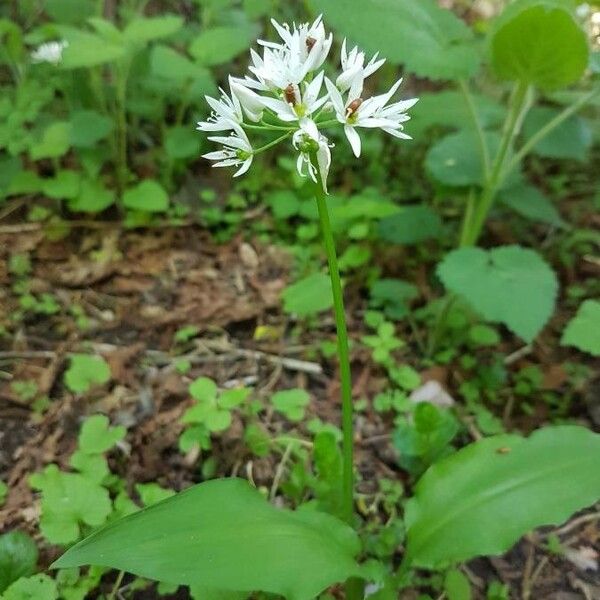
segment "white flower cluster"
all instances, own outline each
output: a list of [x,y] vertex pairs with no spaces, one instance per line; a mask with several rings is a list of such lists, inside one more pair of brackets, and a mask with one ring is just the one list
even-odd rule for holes
[[41,45],[32,52],[30,56],[33,62],[38,63],[46,62],[55,65],[59,64],[62,59],[63,50],[68,46],[68,42],[66,40],[49,42],[48,42]]
[[[323,66],[333,44],[333,36],[326,33],[321,16],[313,23],[290,27],[271,20],[282,41],[278,43],[257,40],[262,47],[262,55],[251,49],[250,75],[242,79],[229,77],[229,94],[221,89],[221,99],[206,98],[213,112],[206,122],[198,122],[198,129],[205,132],[231,132],[227,135],[214,136],[207,138],[222,145],[223,149],[203,155],[207,159],[215,161],[214,167],[239,167],[234,176],[243,175],[250,167],[255,155],[289,138],[298,154],[297,167],[300,174],[309,176],[316,182],[320,171],[324,190],[331,161],[330,142],[321,131],[341,125],[356,157],[361,155],[361,141],[357,128],[380,128],[398,138],[411,139],[403,131],[403,123],[410,118],[405,112],[416,103],[417,98],[388,104],[401,85],[402,79],[398,80],[387,93],[363,99],[364,81],[386,62],[377,55],[367,62],[365,54],[356,47],[348,51],[345,39],[341,48],[341,72],[334,81],[325,76]],[[280,133],[279,137],[262,147],[254,148],[246,135],[249,130],[262,130]]]

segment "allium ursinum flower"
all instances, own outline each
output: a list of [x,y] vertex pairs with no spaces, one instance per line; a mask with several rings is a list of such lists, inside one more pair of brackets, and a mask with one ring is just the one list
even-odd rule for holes
[[238,124],[232,124],[233,132],[228,136],[212,136],[207,139],[221,144],[224,146],[223,150],[208,153],[202,156],[209,160],[218,161],[212,167],[220,167],[241,166],[239,170],[233,176],[237,177],[248,171],[252,163],[254,155],[254,151],[244,130]]
[[341,59],[342,73],[336,78],[336,86],[341,93],[348,91],[350,97],[357,98],[361,96],[363,91],[364,80],[375,72],[385,63],[385,59],[378,60],[378,52],[374,55],[367,65],[365,65],[365,54],[355,47],[348,53],[346,46],[346,39],[343,40],[341,51]]
[[41,45],[32,52],[30,56],[32,61],[38,63],[45,62],[50,63],[55,65],[59,64],[62,59],[63,50],[68,46],[68,42],[65,40],[48,42]]
[[346,102],[336,86],[327,77],[325,81],[329,96],[334,108],[338,122],[344,125],[344,131],[356,157],[361,155],[361,139],[355,128],[359,127],[370,128],[379,128],[396,137],[404,139],[412,139],[408,135],[403,133],[402,123],[411,118],[405,112],[419,100],[415,98],[386,106],[401,84],[403,79],[398,80],[387,93],[372,97],[366,100],[349,94]]
[[311,154],[316,153],[317,162],[321,176],[321,185],[327,194],[327,178],[331,162],[330,144],[327,138],[319,132],[317,126],[312,120],[306,118],[301,121],[299,130],[294,133],[292,143],[295,149],[300,153],[297,160],[297,168],[298,172],[302,177],[308,174],[315,183],[318,183],[317,176],[317,171],[311,160]]
[[280,120],[290,122],[300,120],[317,112],[324,104],[327,100],[327,94],[319,99],[319,94],[321,90],[325,73],[321,71],[310,83],[294,84],[290,84],[283,90],[282,99],[263,97],[262,102],[265,107],[273,111]]

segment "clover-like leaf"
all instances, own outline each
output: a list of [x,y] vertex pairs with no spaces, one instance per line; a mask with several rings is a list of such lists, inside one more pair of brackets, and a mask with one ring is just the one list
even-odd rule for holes
[[108,418],[104,415],[94,415],[87,418],[84,422],[81,428],[78,441],[80,451],[86,454],[100,454],[110,449],[125,436],[126,430],[124,426],[110,427]]
[[313,315],[328,309],[333,305],[333,299],[330,278],[322,273],[315,273],[290,285],[283,291],[282,296],[284,303],[284,311],[302,317]]
[[271,398],[271,402],[276,410],[284,415],[291,421],[300,421],[304,416],[306,407],[310,401],[310,396],[305,390],[298,388],[276,392]]
[[80,529],[83,524],[95,527],[104,524],[111,511],[111,502],[106,489],[81,474],[60,472],[56,465],[50,464],[42,472],[33,474],[30,478],[30,485],[42,492],[40,527],[44,535],[51,543],[62,544],[67,544],[77,540],[80,536]]
[[18,580],[7,589],[2,596],[2,600],[57,600],[58,596],[58,592],[56,584],[54,580],[45,574],[39,574],[29,577],[24,577]]
[[109,381],[111,376],[109,366],[102,357],[83,354],[75,354],[70,357],[70,365],[65,374],[64,379],[67,386],[72,392],[79,393],[84,393],[88,391],[96,384],[100,385]]
[[462,248],[449,253],[438,267],[437,272],[447,289],[463,298],[486,319],[493,322],[501,322],[527,342],[531,342],[551,316],[554,308],[558,286],[556,275],[543,259],[534,251],[517,246],[504,246],[487,251],[479,248]]

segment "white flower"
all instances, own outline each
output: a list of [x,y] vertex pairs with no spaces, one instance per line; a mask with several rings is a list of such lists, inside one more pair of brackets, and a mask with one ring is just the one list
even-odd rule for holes
[[344,127],[345,134],[356,157],[360,157],[361,149],[361,139],[355,128],[359,127],[372,128],[379,128],[396,137],[406,139],[412,139],[402,132],[402,123],[411,118],[405,112],[419,100],[413,99],[402,101],[386,106],[401,84],[402,79],[398,80],[387,93],[370,98],[364,101],[361,97],[348,96],[348,100],[344,102],[341,93],[330,80],[326,78],[325,83],[338,120]]
[[320,98],[318,97],[322,87],[324,77],[324,73],[320,72],[308,85],[302,84],[305,88],[303,94],[299,85],[290,83],[283,91],[281,99],[266,97],[261,98],[263,105],[276,113],[277,117],[283,121],[288,122],[296,121],[311,115],[321,108],[328,98],[327,94]]
[[68,42],[65,40],[48,42],[41,45],[32,52],[30,56],[32,61],[38,63],[45,62],[50,63],[55,65],[59,64],[62,59],[63,50],[68,46]]
[[300,124],[300,129],[294,133],[292,141],[293,146],[299,153],[297,161],[297,169],[299,174],[304,177],[308,174],[315,183],[319,183],[317,179],[317,170],[312,161],[312,155],[316,152],[318,167],[321,177],[321,184],[326,194],[327,192],[327,179],[331,163],[331,158],[330,145],[327,138],[319,132],[315,123],[309,119],[303,119]]
[[209,137],[208,139],[223,145],[224,149],[220,151],[214,151],[202,156],[209,160],[218,161],[212,167],[218,167],[241,166],[239,170],[233,176],[237,177],[248,171],[252,163],[254,154],[253,149],[246,134],[240,126],[234,124],[233,128],[234,132],[229,136],[217,136]]
[[245,113],[251,121],[258,122],[262,118],[263,108],[262,98],[251,89],[246,86],[244,80],[230,77],[229,79],[231,92],[240,102]]
[[[312,24],[304,23],[298,27],[294,24],[292,31],[286,23],[282,25],[272,18],[271,22],[284,42],[283,47],[289,51],[292,60],[303,66],[306,73],[317,70],[325,61],[332,45],[333,38],[332,33],[327,37],[322,20],[322,14]],[[272,48],[282,48],[280,44],[258,40],[263,45]]]
[[343,40],[341,51],[341,58],[342,72],[336,80],[336,87],[343,93],[350,90],[349,95],[354,98],[360,97],[363,90],[364,80],[375,72],[385,63],[385,59],[378,60],[378,53],[375,54],[365,67],[365,54],[355,47],[348,53],[346,47],[346,39]]
[[[207,95],[205,99],[213,111],[207,121],[198,122],[197,129],[201,131],[227,131],[235,128],[235,125],[240,125],[243,121],[242,107],[236,95],[232,93],[231,97],[222,89],[220,89],[221,95],[220,101]],[[230,89],[232,84],[230,77]]]

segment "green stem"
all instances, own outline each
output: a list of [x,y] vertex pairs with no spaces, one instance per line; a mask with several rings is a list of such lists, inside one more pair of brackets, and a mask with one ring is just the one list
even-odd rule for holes
[[464,98],[477,133],[483,160],[484,168],[484,174],[486,178],[489,176],[491,166],[489,152],[485,137],[484,130],[482,125],[475,105],[466,80],[460,79],[458,83]]
[[510,173],[541,140],[568,118],[574,114],[596,95],[600,93],[600,87],[597,87],[581,97],[575,102],[565,109],[545,125],[522,146],[509,162],[502,175],[505,177]]
[[467,202],[467,207],[463,219],[463,224],[460,237],[459,243],[459,247],[463,247],[467,245],[466,239],[467,240],[470,229],[475,207],[475,192],[473,188],[470,188],[468,197]]
[[265,151],[275,146],[281,142],[288,138],[292,135],[293,131],[287,131],[289,132],[279,137],[265,145],[253,151],[253,154],[256,155]]
[[117,190],[119,201],[121,201],[127,184],[128,171],[127,158],[127,128],[126,105],[127,83],[129,65],[125,64],[117,65],[116,102],[117,132],[117,154],[116,158]]
[[467,246],[475,245],[480,236],[488,214],[493,204],[497,190],[502,180],[502,173],[505,161],[513,141],[517,134],[528,103],[526,102],[529,86],[523,82],[519,82],[515,86],[510,103],[510,107],[504,127],[500,147],[492,165],[490,174],[487,178],[480,198],[466,232],[462,239],[462,245]]
[[[341,282],[334,239],[329,217],[326,196],[322,183],[322,178],[316,154],[312,153],[311,162],[316,172],[317,182],[314,187],[321,227],[324,246],[326,251],[332,288],[337,338],[337,345],[340,375],[342,407],[342,445],[343,467],[342,483],[343,493],[343,516],[346,522],[352,526],[354,521],[354,498],[353,447],[353,410],[348,338]],[[363,585],[361,581],[353,578],[346,582],[346,600],[359,600],[363,594]]]
[[112,589],[108,597],[107,596],[107,600],[114,600],[122,582],[125,572],[123,571],[119,571],[119,572],[116,579]]

